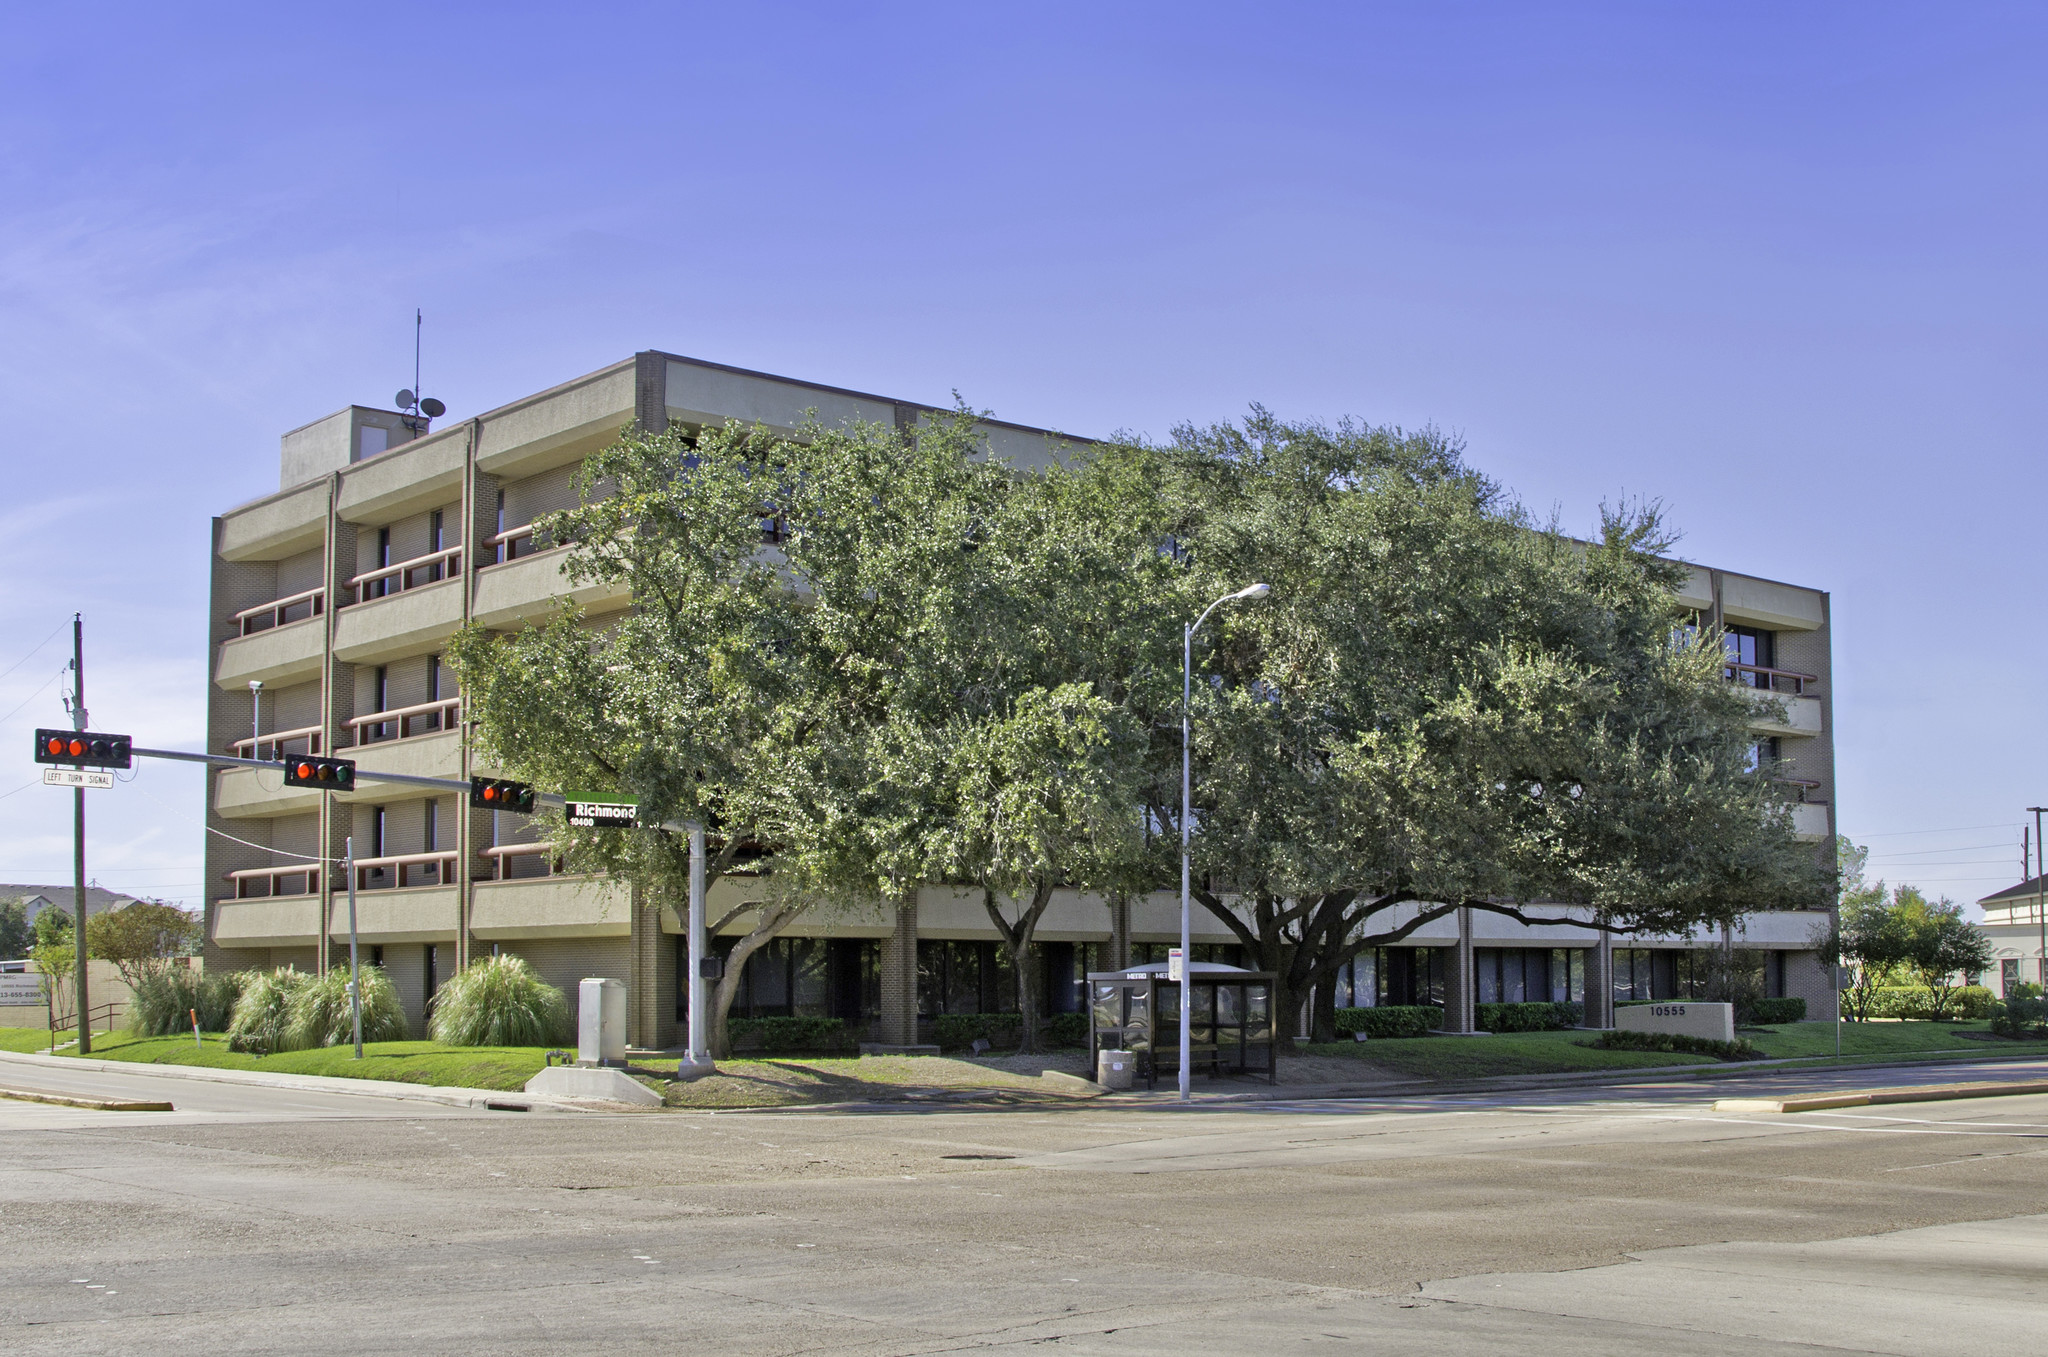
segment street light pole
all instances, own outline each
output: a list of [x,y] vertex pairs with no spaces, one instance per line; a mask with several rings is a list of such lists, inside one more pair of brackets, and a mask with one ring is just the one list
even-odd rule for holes
[[1180,912],[1179,1051],[1178,1090],[1181,1103],[1191,1102],[1191,1057],[1192,979],[1190,900],[1191,755],[1190,750],[1191,658],[1192,637],[1212,611],[1226,602],[1263,597],[1270,593],[1270,584],[1257,583],[1216,600],[1190,625],[1184,627],[1184,670],[1182,728],[1183,759],[1180,827],[1182,843]]

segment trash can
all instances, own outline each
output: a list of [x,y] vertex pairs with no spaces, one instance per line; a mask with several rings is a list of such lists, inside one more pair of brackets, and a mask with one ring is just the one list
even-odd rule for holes
[[619,980],[606,978],[584,978],[578,986],[578,1065],[623,1066],[626,1062],[626,985]]
[[1110,1091],[1126,1091],[1134,1088],[1135,1058],[1131,1051],[1105,1049],[1097,1053],[1096,1082]]

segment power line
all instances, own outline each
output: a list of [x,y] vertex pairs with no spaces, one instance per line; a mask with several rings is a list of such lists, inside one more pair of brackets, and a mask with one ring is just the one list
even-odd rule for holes
[[0,724],[4,724],[37,698],[59,677],[66,671],[61,665],[50,677],[21,703],[4,717],[0,717]]
[[1860,835],[1851,834],[1846,836],[1854,840],[1947,833],[1955,833],[1992,828],[2007,829],[2019,827],[2020,822],[1995,822],[1995,823],[1956,827],[1944,829],[1929,829],[1875,833],[1867,833]]
[[60,621],[56,628],[47,636],[19,660],[5,671],[0,671],[0,678],[5,678],[28,661],[61,632],[64,624]]

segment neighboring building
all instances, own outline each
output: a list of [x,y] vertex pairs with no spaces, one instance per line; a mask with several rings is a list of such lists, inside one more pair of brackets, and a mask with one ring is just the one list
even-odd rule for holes
[[[283,436],[281,491],[224,513],[213,526],[208,743],[218,753],[346,753],[364,769],[465,779],[477,771],[462,732],[462,699],[438,658],[447,638],[468,622],[509,630],[550,613],[563,592],[594,614],[626,607],[625,594],[564,585],[561,549],[535,545],[533,519],[574,503],[573,472],[629,424],[704,426],[735,418],[789,431],[813,408],[821,419],[915,423],[930,407],[650,351],[475,418],[418,437],[400,413],[354,406]],[[464,797],[369,781],[323,808],[322,794],[284,787],[262,770],[229,767],[209,772],[206,912],[208,966],[322,968],[346,952],[345,883],[314,865],[356,839],[359,940],[392,977],[416,1026],[435,987],[474,956],[515,951],[565,990],[585,975],[615,975],[630,984],[630,1040],[641,1047],[673,1044],[683,1006],[680,923],[672,911],[635,909],[627,888],[601,878],[557,875],[522,817],[470,811]],[[1344,978],[1340,1003],[1408,1002],[1467,991],[1477,1000],[1552,997],[1682,997],[1694,991],[1701,949],[1726,945],[1752,952],[1771,993],[1807,996],[1811,1017],[1833,1018],[1834,993],[1808,947],[1813,914],[1758,914],[1732,937],[1634,938],[1608,952],[1589,929],[1529,929],[1479,913],[1463,949],[1451,918],[1361,960]],[[751,958],[735,1013],[837,1015],[893,1044],[916,1040],[921,1017],[1010,1008],[1006,958],[974,892],[927,888],[912,909],[802,923]],[[1829,601],[1825,592],[1696,567],[1683,599],[1731,634],[1730,678],[1782,702],[1785,720],[1758,718],[1759,753],[1799,775],[1798,832],[1817,845],[1833,842]],[[1177,901],[1163,892],[1113,913],[1099,901],[1061,892],[1038,930],[1052,1008],[1075,1009],[1085,972],[1158,959],[1177,936]],[[1051,431],[989,421],[989,444],[1017,464],[1044,464],[1061,444]],[[1232,937],[1197,914],[1197,959],[1233,959]],[[730,878],[713,888],[712,917],[745,896]],[[251,681],[261,681],[261,732],[252,731]]]
[[[15,899],[23,904],[26,919],[31,923],[45,908],[55,908],[68,916],[75,910],[75,888],[71,886],[25,885],[0,885],[0,901]],[[87,886],[87,910],[89,916],[121,908],[135,902],[134,897],[95,886]]]
[[1985,916],[1977,926],[1996,947],[1997,963],[1983,979],[2002,999],[2013,982],[2044,983],[2044,956],[2048,956],[2048,948],[2043,947],[2044,899],[2048,899],[2048,877],[2038,877],[2021,882],[1977,901]]

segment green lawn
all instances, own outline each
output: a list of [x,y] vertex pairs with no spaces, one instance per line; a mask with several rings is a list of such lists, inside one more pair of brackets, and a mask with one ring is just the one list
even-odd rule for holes
[[452,1048],[425,1041],[366,1043],[364,1059],[357,1061],[350,1046],[290,1052],[264,1057],[228,1051],[224,1037],[210,1033],[197,1045],[190,1036],[141,1038],[124,1033],[95,1034],[93,1057],[142,1063],[176,1064],[354,1078],[381,1079],[432,1085],[516,1091],[545,1064],[545,1048]]
[[1659,1067],[1717,1063],[1709,1056],[1681,1053],[1600,1050],[1580,1043],[1591,1042],[1592,1034],[1575,1030],[1491,1035],[1480,1037],[1434,1037],[1311,1044],[1299,1049],[1312,1054],[1351,1057],[1390,1073],[1435,1080],[1454,1080],[1509,1075]]
[[[1394,1073],[1435,1080],[1450,1080],[1512,1075],[1718,1063],[1712,1057],[1677,1053],[1607,1051],[1585,1046],[1594,1036],[1585,1031],[1555,1031],[1466,1038],[1441,1037],[1314,1044],[1301,1049],[1315,1054],[1350,1057]],[[1842,1055],[1847,1060],[1959,1052],[1946,1058],[2039,1052],[2048,1048],[2041,1043],[1987,1040],[1988,1022],[1911,1022],[1844,1024],[1842,1031]],[[1739,1031],[1772,1058],[1834,1058],[1835,1027],[1821,1023],[1798,1023]]]
[[[51,1044],[51,1036],[47,1028],[0,1027],[0,1051],[23,1052],[34,1052],[47,1051]],[[69,1030],[58,1032],[56,1039],[60,1043],[71,1039],[74,1034]],[[95,1041],[106,1039],[104,1034],[94,1032]]]

